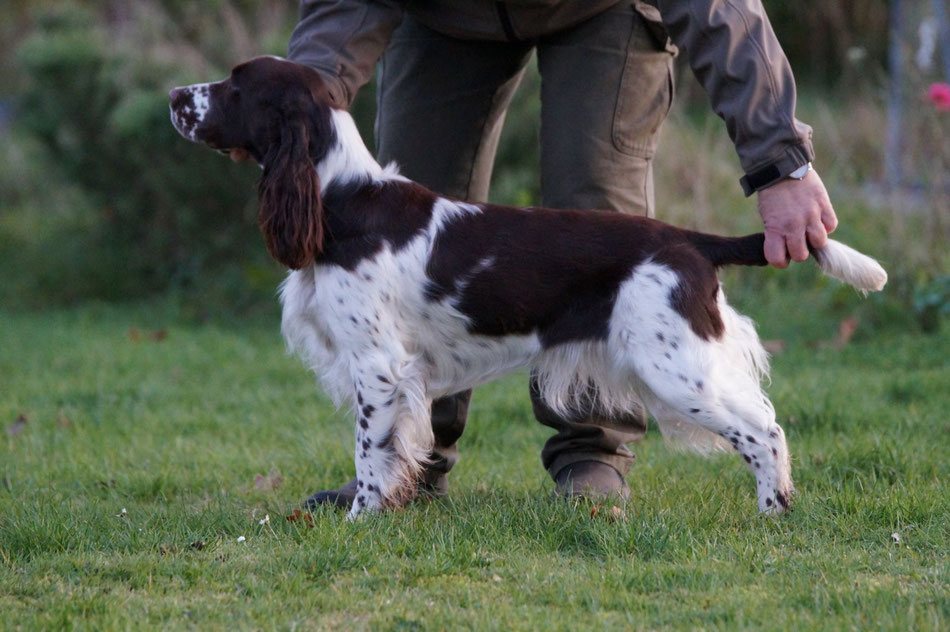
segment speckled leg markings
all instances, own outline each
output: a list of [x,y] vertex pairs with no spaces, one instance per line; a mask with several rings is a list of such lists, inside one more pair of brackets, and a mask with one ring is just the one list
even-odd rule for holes
[[758,511],[768,514],[783,513],[789,506],[793,488],[790,471],[790,458],[783,430],[774,421],[771,415],[751,413],[748,409],[741,410],[726,398],[710,397],[706,402],[697,397],[694,389],[693,396],[688,400],[681,398],[663,401],[655,413],[662,428],[667,423],[685,423],[703,428],[719,436],[730,444],[739,453],[756,480]]
[[356,389],[356,412],[358,420],[356,431],[355,461],[358,485],[357,494],[349,515],[351,519],[366,511],[379,511],[386,503],[383,489],[393,487],[389,467],[393,458],[392,445],[397,406],[397,391],[390,378],[380,374],[366,374],[357,378]]
[[[356,377],[355,396],[357,419],[355,458],[357,481],[357,494],[348,516],[352,520],[364,512],[401,507],[411,500],[416,493],[421,464],[431,447],[423,436],[431,433],[429,417],[419,412],[427,409],[426,402],[414,407],[410,401],[421,388],[413,378],[398,377],[397,373],[381,368],[377,370],[360,371]],[[420,427],[425,431],[421,440],[416,432]]]
[[616,344],[626,349],[622,363],[630,366],[646,388],[644,400],[667,438],[685,443],[702,452],[729,445],[737,450],[756,479],[759,511],[766,513],[780,513],[787,509],[793,489],[790,472],[790,459],[783,431],[775,422],[774,408],[759,384],[767,372],[768,361],[750,321],[738,315],[722,301],[719,305],[726,330],[720,339],[704,339],[692,331],[684,319],[668,306],[666,299],[670,288],[676,287],[677,279],[668,271],[653,265],[644,265],[621,293],[618,301],[625,326],[615,328]]
[[715,376],[690,373],[687,380],[656,380],[657,374],[653,373],[643,378],[661,402],[654,413],[661,427],[672,425],[703,428],[729,442],[739,453],[756,479],[758,508],[762,513],[781,513],[788,508],[793,489],[790,472],[789,455],[783,430],[774,422],[774,414],[767,400],[758,400],[752,405],[747,401],[737,401],[734,393],[717,390]]
[[767,429],[750,428],[748,424],[739,424],[727,428],[721,434],[739,453],[756,479],[759,511],[766,513],[781,513],[788,509],[793,491],[789,463],[789,455],[783,430],[776,423]]

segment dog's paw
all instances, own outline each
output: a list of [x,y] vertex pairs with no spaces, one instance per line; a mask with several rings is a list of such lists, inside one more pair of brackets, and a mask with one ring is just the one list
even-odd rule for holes
[[790,508],[791,500],[794,490],[789,489],[784,491],[778,490],[765,494],[761,495],[759,499],[759,509],[761,513],[768,515],[778,515],[784,513]]
[[359,519],[368,514],[378,513],[382,510],[383,506],[379,497],[374,494],[358,493],[354,500],[347,517],[347,521],[354,521]]

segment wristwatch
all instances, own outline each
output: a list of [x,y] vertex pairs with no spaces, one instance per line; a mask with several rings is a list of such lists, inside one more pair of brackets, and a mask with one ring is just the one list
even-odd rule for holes
[[795,170],[787,175],[786,177],[790,179],[799,180],[803,180],[806,176],[812,169],[812,164],[813,163],[809,162]]
[[772,185],[784,179],[803,180],[812,169],[812,162],[807,162],[788,173],[783,174],[777,165],[773,164],[746,175],[739,180],[744,192],[747,197]]

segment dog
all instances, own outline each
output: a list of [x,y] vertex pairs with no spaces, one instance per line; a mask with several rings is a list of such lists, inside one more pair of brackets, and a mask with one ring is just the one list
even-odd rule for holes
[[[351,404],[357,419],[355,457],[358,491],[348,516],[404,506],[412,497],[433,443],[429,409],[434,399],[468,389],[525,366],[533,370],[546,403],[563,415],[594,403],[605,411],[626,411],[643,401],[666,437],[702,453],[720,449],[737,450],[755,477],[759,511],[770,514],[786,511],[794,490],[786,438],[760,382],[768,376],[768,358],[750,320],[728,306],[715,272],[723,265],[765,266],[763,233],[734,238],[689,231],[647,218],[606,211],[555,210],[466,203],[439,195],[377,163],[364,144],[349,113],[335,106],[318,72],[279,57],[259,57],[239,65],[222,81],[175,88],[169,94],[172,123],[182,136],[223,152],[245,150],[264,170],[259,183],[259,225],[271,256],[291,270],[280,288],[283,336],[338,404]],[[824,272],[865,292],[882,290],[888,275],[876,261],[832,239],[812,256]]]

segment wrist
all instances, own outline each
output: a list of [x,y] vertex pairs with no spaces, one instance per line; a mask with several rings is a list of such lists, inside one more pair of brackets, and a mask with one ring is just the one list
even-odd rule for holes
[[746,173],[739,181],[747,198],[753,194],[768,188],[786,179],[803,179],[811,169],[811,161],[813,157],[810,147],[802,146],[789,147],[782,157],[771,163],[757,167]]

